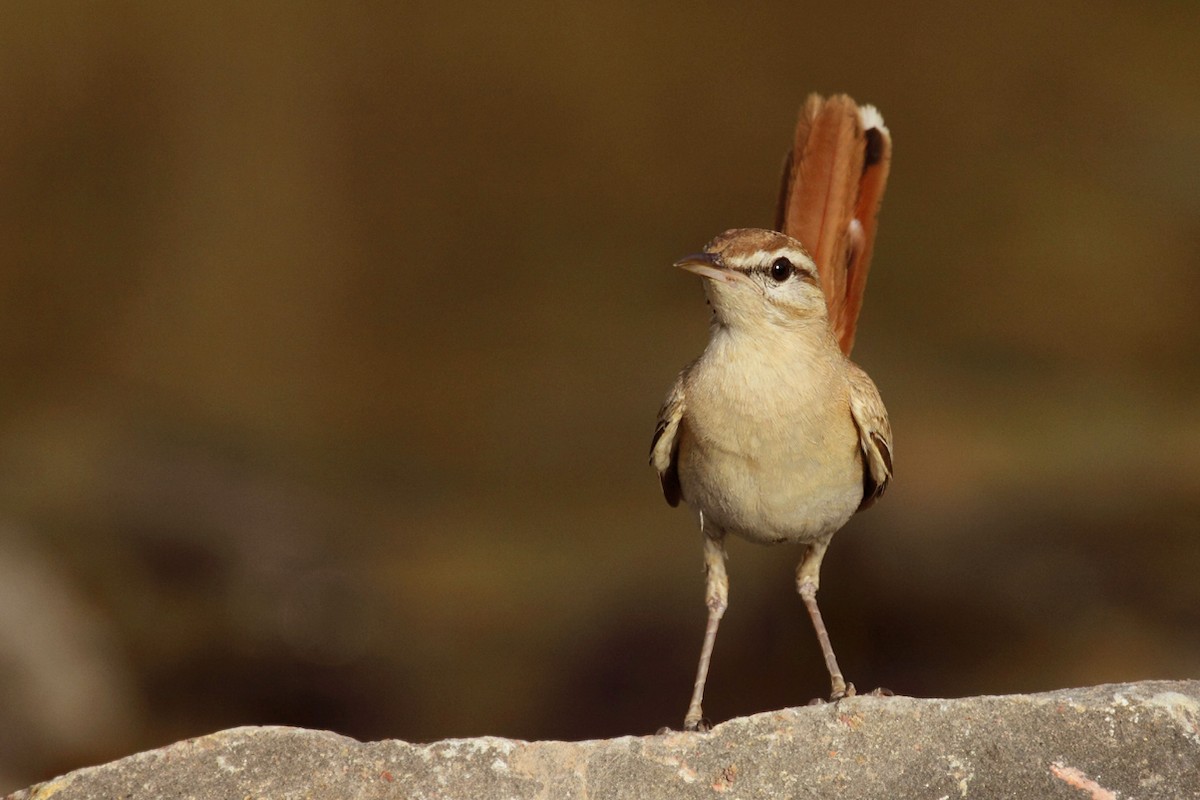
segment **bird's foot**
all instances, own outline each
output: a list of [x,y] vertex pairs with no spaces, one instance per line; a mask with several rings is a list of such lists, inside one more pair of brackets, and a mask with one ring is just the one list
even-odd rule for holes
[[693,732],[706,733],[712,730],[712,723],[706,718],[702,717],[696,718],[688,717],[684,723],[683,730],[686,732]]
[[877,687],[877,688],[867,693],[868,696],[879,697],[893,697],[897,695],[891,690],[884,687]]
[[830,696],[830,702],[835,703],[843,699],[855,696],[857,692],[855,687],[852,683],[846,682],[843,687],[834,689]]
[[807,703],[808,706],[819,706],[828,703],[836,703],[843,699],[856,696],[857,692],[853,684],[848,682],[840,689],[834,689],[830,696],[828,701],[821,698],[814,698]]

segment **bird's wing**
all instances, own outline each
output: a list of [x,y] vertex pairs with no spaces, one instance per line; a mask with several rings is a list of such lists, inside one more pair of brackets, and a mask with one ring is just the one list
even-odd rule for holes
[[892,477],[892,432],[887,413],[877,388],[868,375],[855,364],[849,363],[850,395],[850,408],[859,436],[860,449],[862,453],[864,492],[860,510],[868,507],[884,493]]
[[679,434],[684,418],[685,401],[684,382],[686,369],[680,374],[659,411],[657,423],[650,451],[650,463],[658,472],[664,496],[670,506],[674,507],[678,505],[682,495],[678,471]]
[[776,229],[802,242],[817,264],[829,311],[829,320],[842,351],[848,355],[852,348],[875,236],[876,217],[885,188],[892,148],[890,135],[879,112],[872,106],[859,106],[847,95],[835,95],[826,100],[814,93],[808,97],[800,113],[793,146],[785,163],[776,218]]

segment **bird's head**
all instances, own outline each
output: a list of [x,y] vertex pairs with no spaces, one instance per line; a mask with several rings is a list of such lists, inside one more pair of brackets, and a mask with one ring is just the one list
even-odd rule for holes
[[707,296],[719,324],[733,328],[753,329],[769,326],[787,329],[803,327],[815,321],[828,319],[828,311],[815,264],[800,242],[782,233],[760,229],[733,229],[719,235],[706,246],[703,252],[685,257],[673,265],[704,277]]

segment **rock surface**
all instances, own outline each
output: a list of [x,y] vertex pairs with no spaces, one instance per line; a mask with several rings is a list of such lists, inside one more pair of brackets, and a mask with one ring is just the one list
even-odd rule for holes
[[401,741],[363,743],[333,733],[281,727],[233,728],[67,775],[10,795],[11,800],[98,798],[412,798],[689,798],[693,797],[984,798],[1200,798],[1200,680],[1111,685],[1033,695],[940,699],[856,697],[831,705],[790,709],[731,720],[702,735],[681,733],[580,742],[526,742],[490,737],[412,744]]

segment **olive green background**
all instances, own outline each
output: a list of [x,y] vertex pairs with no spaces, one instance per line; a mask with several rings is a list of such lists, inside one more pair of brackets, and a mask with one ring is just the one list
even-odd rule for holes
[[[1079,2],[661,4],[9,3],[0,18],[0,790],[223,726],[276,723],[328,728],[360,738],[472,736],[583,738],[647,732],[682,721],[703,626],[700,541],[689,513],[665,506],[646,456],[656,410],[676,371],[704,345],[708,317],[697,280],[669,266],[727,227],[770,224],[779,169],[799,105],[808,91],[845,91],[882,109],[896,149],[855,356],[880,385],[895,428],[896,478],[886,498],[837,535],[824,566],[821,603],[845,671],[860,686],[928,697],[1032,691],[1109,681],[1200,676],[1200,10],[1191,2]],[[718,641],[706,710],[714,720],[808,701],[828,691],[817,646],[791,583],[798,550],[731,543],[731,606]]]

